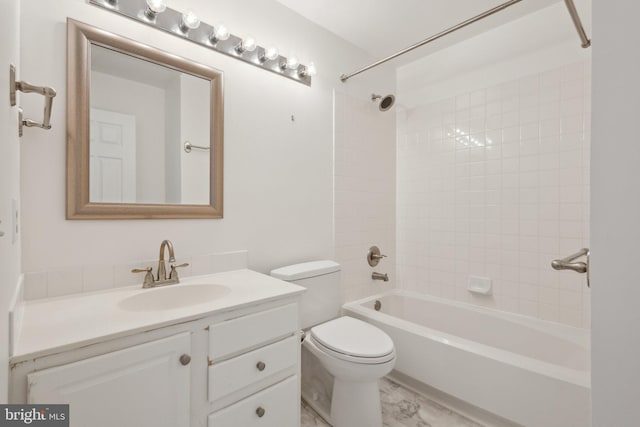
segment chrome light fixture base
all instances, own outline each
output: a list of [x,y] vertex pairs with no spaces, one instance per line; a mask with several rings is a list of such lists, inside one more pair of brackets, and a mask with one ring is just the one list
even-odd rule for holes
[[181,31],[182,13],[168,7],[162,12],[155,15],[151,20],[146,12],[147,8],[146,0],[89,0],[90,4],[97,6],[166,32],[234,58],[311,87],[311,76],[303,72],[307,68],[301,64],[293,69],[279,67],[281,63],[286,62],[287,58],[279,55],[275,60],[260,60],[265,57],[265,48],[261,46],[252,51],[244,51],[240,53],[235,49],[242,43],[242,38],[232,34],[225,40],[216,40],[212,42],[210,37],[215,27],[204,22],[200,23],[199,27],[185,32]]

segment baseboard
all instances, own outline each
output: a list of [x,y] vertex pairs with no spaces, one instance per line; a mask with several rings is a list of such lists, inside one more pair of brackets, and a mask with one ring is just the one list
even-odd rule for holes
[[24,275],[20,273],[12,298],[9,308],[9,357],[13,356],[15,353],[15,345],[17,337],[19,337],[22,329],[24,308]]
[[441,405],[446,407],[486,427],[524,427],[519,424],[513,422],[455,397],[430,386],[399,372],[393,370],[387,377],[391,380],[410,390],[426,397]]

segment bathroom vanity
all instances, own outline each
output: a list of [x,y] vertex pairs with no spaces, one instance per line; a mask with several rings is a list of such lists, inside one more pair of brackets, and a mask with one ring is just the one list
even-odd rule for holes
[[70,403],[71,426],[203,426],[212,427],[265,426],[292,427],[300,425],[300,345],[298,300],[303,288],[248,270],[237,270],[228,272],[188,279],[177,285],[153,289],[135,287],[22,303],[14,313],[21,328],[14,338],[14,353],[11,359],[10,403]]

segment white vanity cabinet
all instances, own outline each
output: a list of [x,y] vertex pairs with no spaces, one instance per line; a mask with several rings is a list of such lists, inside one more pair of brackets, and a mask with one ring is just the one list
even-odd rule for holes
[[241,426],[280,427],[297,427],[300,422],[299,388],[300,360],[300,338],[298,334],[298,307],[295,303],[209,326],[209,347],[208,398],[214,410],[208,418],[208,427],[237,427]]
[[28,403],[47,403],[62,402],[70,404],[71,426],[114,427],[164,426],[169,427],[190,425],[190,333],[185,332],[177,335],[72,363],[28,374]]
[[277,299],[238,306],[231,305],[225,310],[204,313],[188,319],[179,318],[139,329],[106,338],[96,338],[67,345],[62,349],[54,347],[11,359],[10,403],[56,404],[70,403],[70,427],[300,427],[300,348],[298,291]]

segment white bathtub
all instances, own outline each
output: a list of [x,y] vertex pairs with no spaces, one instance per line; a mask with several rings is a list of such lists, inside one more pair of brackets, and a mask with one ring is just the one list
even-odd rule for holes
[[[397,354],[396,370],[406,376],[499,416],[528,427],[587,427],[591,425],[589,331],[410,292],[396,290],[343,305],[344,314],[365,320],[379,327],[389,334],[395,343]],[[376,299],[382,303],[380,311],[373,310]]]

